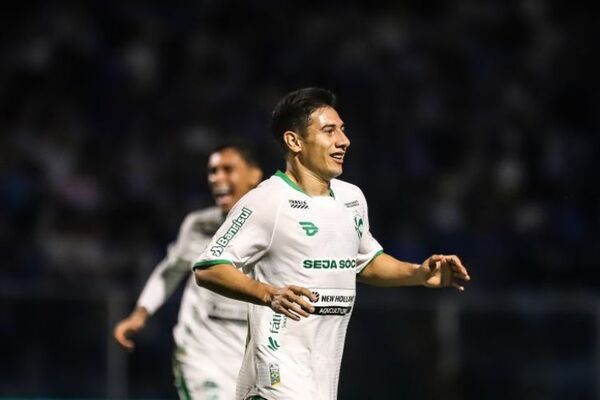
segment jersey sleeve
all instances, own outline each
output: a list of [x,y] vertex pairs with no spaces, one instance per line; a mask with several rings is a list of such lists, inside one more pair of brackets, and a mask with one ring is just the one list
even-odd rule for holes
[[258,188],[251,191],[241,198],[228,215],[226,219],[212,239],[210,243],[200,257],[194,262],[193,269],[202,269],[219,264],[230,264],[246,273],[253,267],[254,263],[266,253],[270,246],[277,217],[279,210],[279,206],[275,196]]
[[356,269],[356,273],[360,274],[365,267],[370,263],[372,259],[383,253],[383,248],[379,243],[372,235],[370,231],[370,227],[368,215],[368,206],[364,194],[360,191],[360,200],[361,208],[360,215],[362,219],[362,233],[359,246],[359,250],[357,258]]
[[151,314],[161,307],[174,291],[182,280],[189,275],[189,267],[194,260],[205,248],[209,238],[193,229],[195,219],[193,215],[188,215],[184,220],[180,228],[177,240],[169,246],[167,256],[160,262],[155,267],[147,281],[137,302],[137,307],[143,307]]

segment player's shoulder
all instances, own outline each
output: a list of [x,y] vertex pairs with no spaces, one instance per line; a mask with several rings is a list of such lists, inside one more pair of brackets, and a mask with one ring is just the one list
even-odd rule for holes
[[350,202],[355,200],[361,202],[365,202],[365,197],[361,189],[357,185],[338,179],[332,179],[330,186],[336,199],[342,200],[345,202]]
[[281,178],[276,175],[274,175],[263,181],[255,188],[251,190],[241,198],[240,203],[247,203],[255,205],[260,205],[266,207],[271,207],[281,201],[281,200],[285,195],[285,185],[282,184]]
[[195,210],[187,214],[182,223],[181,229],[187,231],[191,231],[208,234],[214,233],[222,223],[224,219],[223,211],[218,206],[213,206],[207,208]]

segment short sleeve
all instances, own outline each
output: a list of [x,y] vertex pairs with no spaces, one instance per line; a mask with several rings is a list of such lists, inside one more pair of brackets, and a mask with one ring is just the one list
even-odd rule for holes
[[194,262],[193,269],[201,269],[220,264],[231,264],[245,272],[259,259],[264,255],[269,248],[271,243],[278,212],[278,201],[263,190],[258,188],[251,191],[241,198],[228,215],[225,221],[218,230],[200,257]]
[[[368,206],[364,194],[360,191],[360,212],[359,214],[362,219],[362,231],[357,259],[356,269],[356,273],[360,274],[365,267],[370,263],[372,259],[383,253],[383,248],[379,243],[372,235],[370,231],[370,227],[368,215]],[[361,224],[360,220],[357,224]]]
[[212,237],[204,233],[198,228],[201,224],[199,216],[188,215],[182,224],[176,241],[169,246],[168,255],[168,260],[170,264],[181,266],[187,271],[189,271],[189,266],[205,249],[211,238]]

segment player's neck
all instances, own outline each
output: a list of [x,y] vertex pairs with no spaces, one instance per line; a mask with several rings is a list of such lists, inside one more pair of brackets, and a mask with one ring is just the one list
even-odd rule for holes
[[310,196],[326,196],[330,194],[330,181],[327,180],[321,177],[298,162],[294,162],[294,160],[288,160],[285,172],[287,176],[301,188],[304,192]]

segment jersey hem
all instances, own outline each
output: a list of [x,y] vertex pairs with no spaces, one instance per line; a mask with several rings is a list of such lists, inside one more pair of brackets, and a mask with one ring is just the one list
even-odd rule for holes
[[365,263],[365,266],[355,275],[360,276],[364,270],[369,264],[371,262],[378,256],[384,253],[384,250],[382,249],[378,251]]

